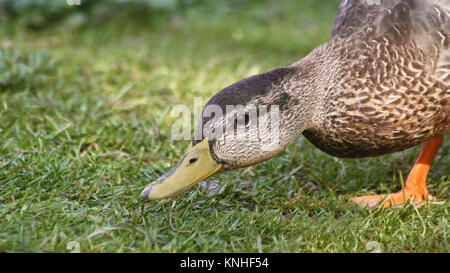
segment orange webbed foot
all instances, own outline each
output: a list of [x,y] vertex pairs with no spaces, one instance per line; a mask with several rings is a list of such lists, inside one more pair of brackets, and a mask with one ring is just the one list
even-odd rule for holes
[[424,204],[424,201],[430,201],[435,199],[428,191],[424,192],[416,192],[407,189],[391,194],[364,196],[352,198],[349,199],[363,207],[372,207],[380,205],[383,208],[385,208],[393,206],[397,206],[414,203],[416,206],[420,206]]
[[384,208],[392,206],[396,206],[412,202],[418,206],[421,206],[425,200],[434,200],[434,198],[428,191],[426,185],[427,175],[432,162],[438,151],[439,147],[443,140],[443,136],[436,136],[423,144],[421,153],[410,173],[405,184],[404,189],[396,193],[385,195],[376,195],[351,198],[350,200],[355,202],[365,207],[369,206],[370,207],[380,205]]

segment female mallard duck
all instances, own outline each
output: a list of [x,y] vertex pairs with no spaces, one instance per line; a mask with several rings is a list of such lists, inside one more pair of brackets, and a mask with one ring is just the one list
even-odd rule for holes
[[[404,150],[422,143],[422,152],[407,179],[404,189],[394,194],[358,197],[351,200],[361,204],[372,206],[380,203],[384,207],[400,204],[410,200],[418,204],[432,198],[426,187],[427,173],[445,135],[450,133],[450,0],[342,0],[330,41],[312,51],[309,55],[290,66],[277,69],[242,80],[222,90],[210,99],[205,108],[191,144],[186,154],[172,170],[144,189],[142,196],[144,200],[167,198],[185,190],[215,173],[253,165],[274,157],[282,151],[301,133],[318,148],[336,157],[349,158],[371,157]],[[260,105],[277,105],[279,117],[276,145],[269,149],[261,144],[274,135],[264,126],[253,126],[264,118],[268,118],[270,112],[256,111],[257,121],[249,118],[250,111]],[[230,106],[243,105],[244,115],[236,115],[236,111],[228,111],[223,115],[212,115],[209,106],[215,106],[224,111]],[[230,124],[245,130],[232,130],[231,134],[225,129]],[[206,131],[215,133],[210,138]]]

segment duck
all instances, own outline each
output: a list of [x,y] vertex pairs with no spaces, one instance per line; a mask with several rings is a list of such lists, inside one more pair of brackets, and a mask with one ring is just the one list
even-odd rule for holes
[[329,41],[317,47],[306,56],[293,64],[249,77],[222,89],[207,102],[203,110],[186,153],[171,170],[151,183],[142,191],[141,196],[145,201],[169,198],[182,192],[217,173],[238,169],[261,163],[278,155],[301,134],[317,148],[334,157],[354,159],[379,156],[405,150],[421,144],[421,151],[404,184],[403,189],[395,193],[354,197],[349,200],[365,207],[379,206],[383,208],[402,205],[421,205],[434,198],[426,187],[427,176],[431,165],[445,136],[450,134],[450,0],[341,0]]

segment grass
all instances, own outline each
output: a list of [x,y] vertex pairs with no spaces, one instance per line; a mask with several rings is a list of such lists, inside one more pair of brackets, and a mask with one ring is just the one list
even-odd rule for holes
[[188,142],[170,140],[170,127],[177,118],[168,114],[175,104],[192,105],[194,97],[203,97],[204,102],[218,90],[242,78],[296,61],[329,37],[338,2],[305,0],[301,1],[233,1],[229,4],[198,4],[179,11],[99,24],[79,27],[64,23],[39,31],[29,30],[21,23],[0,25],[0,43],[5,47],[0,54],[0,189],[0,252],[71,252],[73,244],[79,244],[81,252],[370,252],[372,241],[378,242],[382,252],[449,252],[449,144],[443,146],[430,172],[428,187],[441,203],[425,205],[417,210],[413,207],[382,210],[361,209],[348,202],[349,197],[378,192],[392,192],[400,189],[400,178],[405,177],[419,152],[419,148],[381,157],[358,160],[337,159],[321,152],[301,137],[278,157],[256,166],[219,175],[213,178],[226,185],[225,192],[208,197],[208,190],[199,186],[170,200],[142,203],[138,195],[144,186],[168,170],[181,156]]

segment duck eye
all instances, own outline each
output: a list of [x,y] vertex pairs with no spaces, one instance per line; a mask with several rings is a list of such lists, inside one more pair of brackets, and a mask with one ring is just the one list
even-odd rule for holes
[[192,158],[189,160],[189,164],[192,164],[196,162],[197,160],[197,158]]
[[244,119],[245,117],[245,125],[248,125],[249,121],[249,115],[250,114],[246,113]]
[[242,120],[243,120],[245,125],[248,125],[249,121],[249,114],[247,113],[246,112],[244,116],[240,115],[235,119],[235,126],[236,128],[239,123],[240,125]]

